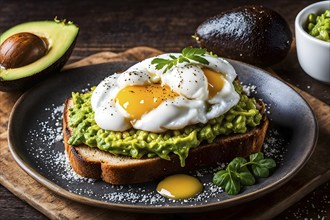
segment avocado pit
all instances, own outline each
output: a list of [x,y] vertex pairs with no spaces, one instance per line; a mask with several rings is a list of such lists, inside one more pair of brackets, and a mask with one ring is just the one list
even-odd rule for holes
[[24,91],[29,88],[47,78],[51,75],[58,73],[66,63],[74,47],[79,30],[77,26],[70,21],[54,19],[53,21],[32,21],[16,25],[4,32],[0,36],[0,91]]
[[48,48],[48,44],[47,40],[36,35],[28,32],[22,32],[13,35],[6,39],[0,46],[0,64],[3,68],[7,69],[12,68],[18,68],[32,63],[39,59],[47,54]]

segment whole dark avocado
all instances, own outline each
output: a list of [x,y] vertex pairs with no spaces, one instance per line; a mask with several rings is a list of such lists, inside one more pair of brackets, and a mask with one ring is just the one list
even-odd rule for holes
[[0,35],[0,91],[23,91],[39,82],[52,74],[60,71],[69,58],[74,47],[79,30],[79,28],[71,22],[67,22],[66,20],[60,20],[54,19],[54,21],[33,21],[17,25],[11,28]]
[[292,41],[292,33],[286,21],[276,12],[262,6],[256,5],[249,5],[236,8],[224,12],[205,21],[197,28],[195,36],[200,46],[220,56],[238,60],[260,66],[268,66],[279,62],[285,58],[290,49]]

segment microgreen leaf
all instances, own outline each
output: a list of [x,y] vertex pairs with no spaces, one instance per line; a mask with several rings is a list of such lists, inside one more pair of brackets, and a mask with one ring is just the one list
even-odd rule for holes
[[277,166],[274,160],[269,158],[265,159],[263,153],[259,152],[260,153],[257,153],[250,155],[250,159],[252,166],[252,171],[255,176],[264,178],[269,176],[269,170]]
[[213,179],[213,183],[216,185],[224,188],[226,183],[229,181],[230,175],[229,177],[229,172],[225,170],[221,170],[219,171],[214,175]]
[[246,186],[250,186],[254,184],[255,183],[255,179],[254,177],[248,169],[249,168],[245,167],[246,169],[246,171],[241,172],[237,174],[241,184]]
[[264,178],[269,176],[269,169],[262,167],[261,167],[257,165],[252,165],[252,170],[254,175],[258,177],[262,177]]
[[228,165],[226,169],[226,170],[230,170],[236,172],[240,172],[241,169],[244,163],[245,164],[247,162],[246,159],[245,159],[241,157],[237,157],[233,159]]
[[239,180],[242,185],[252,185],[255,183],[255,179],[245,164],[247,163],[247,160],[241,157],[236,157],[228,164],[227,169],[232,171],[235,172],[235,173]]
[[265,158],[264,157],[263,153],[259,152],[257,153],[251,154],[249,158],[251,162],[256,162],[261,160]]
[[226,192],[230,195],[234,195],[238,194],[241,188],[241,186],[239,178],[234,174],[235,175],[230,175],[231,178],[229,180],[225,186],[225,188],[224,188]]
[[250,161],[247,161],[245,158],[239,157],[234,158],[227,166],[225,170],[221,170],[216,173],[213,178],[213,183],[218,186],[224,189],[229,195],[233,195],[238,194],[242,186],[249,186],[255,184],[256,180],[255,177],[269,177],[269,170],[277,166],[274,160],[270,158],[264,159],[263,153],[256,153],[249,156]]
[[274,160],[270,158],[268,158],[261,160],[259,163],[260,165],[269,169],[275,168],[276,166],[276,164]]
[[235,172],[224,170],[220,170],[214,175],[213,179],[213,183],[218,186],[219,186],[226,192],[230,195],[234,195],[238,193],[239,192],[241,187],[240,184],[239,178],[236,176]]
[[238,157],[233,160],[233,161],[229,163],[226,169],[227,170],[222,170],[216,173],[213,179],[213,182],[217,185],[224,189],[229,195],[233,195],[238,194],[241,188],[241,182],[239,174],[240,171],[247,167],[241,166],[247,161],[243,158]]
[[269,158],[267,159],[263,159],[259,161],[252,165],[252,169],[253,173],[255,176],[265,178],[269,176],[269,170],[277,166],[274,160]]

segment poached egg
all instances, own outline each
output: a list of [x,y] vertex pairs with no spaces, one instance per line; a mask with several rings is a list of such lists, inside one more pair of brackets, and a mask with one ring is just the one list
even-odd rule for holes
[[[210,63],[202,64],[192,60],[185,62],[179,63],[168,70],[164,72],[165,67],[157,70],[155,65],[151,63],[154,58],[147,59],[134,65],[124,72],[111,75],[103,80],[92,93],[91,103],[95,116],[96,123],[103,129],[117,131],[124,131],[132,128],[157,133],[163,132],[167,130],[176,130],[181,129],[189,125],[200,123],[206,123],[211,119],[218,117],[237,104],[240,98],[232,83],[236,77],[236,73],[233,67],[224,59],[205,54],[203,57]],[[171,53],[157,56],[157,58],[169,59],[174,56],[178,57],[180,53]]]

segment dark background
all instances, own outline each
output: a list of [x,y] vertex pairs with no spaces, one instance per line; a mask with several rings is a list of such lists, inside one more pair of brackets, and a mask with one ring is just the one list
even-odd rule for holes
[[[227,9],[248,4],[261,4],[278,12],[287,20],[294,34],[294,18],[302,8],[317,1],[306,0],[298,1],[287,0],[265,1],[247,1],[237,0],[233,1],[199,0],[180,1],[174,0],[158,1],[154,0],[140,1],[127,0],[105,1],[100,0],[78,1],[59,0],[41,1],[0,0],[0,33],[19,23],[36,20],[51,20],[56,16],[61,19],[73,20],[80,28],[80,32],[75,49],[69,62],[73,62],[92,54],[103,51],[120,52],[132,47],[142,45],[156,48],[165,52],[176,52],[187,46],[197,46],[195,40],[191,37],[200,23],[206,19]],[[296,59],[288,59],[279,65],[273,66],[274,70],[287,81],[329,104],[330,98],[329,86],[319,83],[305,74],[299,66],[294,50],[290,55]]]
[[[147,46],[156,48],[165,52],[176,52],[187,46],[197,46],[192,36],[200,23],[206,19],[232,7],[248,4],[261,4],[278,12],[287,20],[292,31],[294,34],[294,20],[299,11],[306,6],[317,1],[304,0],[300,1],[281,0],[271,1],[218,1],[212,0],[204,1],[200,0],[178,1],[171,0],[163,1],[150,0],[146,1],[121,0],[115,1],[102,1],[98,0],[80,1],[59,0],[45,1],[30,1],[0,0],[0,34],[14,25],[28,21],[39,20],[51,20],[56,16],[60,19],[71,20],[80,27],[80,31],[75,48],[69,61],[70,64],[94,53],[105,51],[121,52],[129,48],[137,46]],[[330,105],[330,86],[321,83],[306,75],[300,67],[296,55],[294,44],[286,60],[271,67],[280,77],[326,103]],[[324,199],[324,195],[330,195],[329,181],[281,215],[278,219],[307,218],[315,218],[329,215],[326,211],[330,212],[329,198]],[[14,219],[18,218],[29,219],[44,219],[43,215],[18,199],[6,189],[0,185],[0,219]]]

